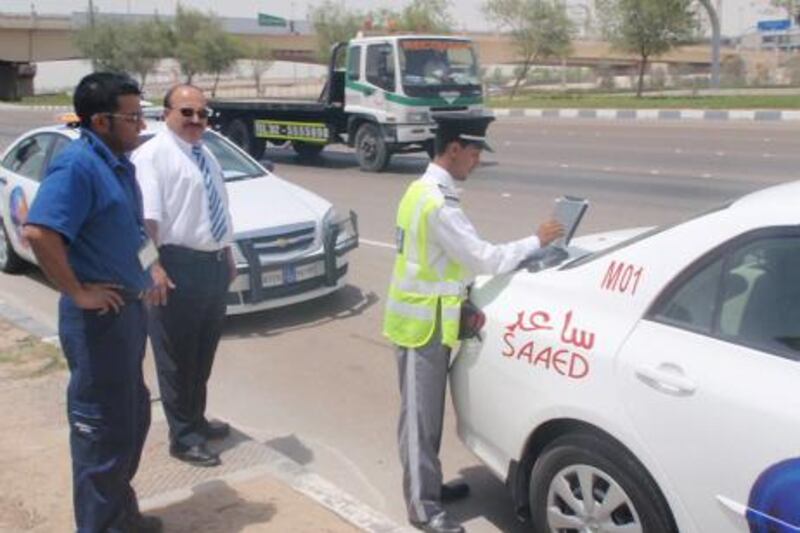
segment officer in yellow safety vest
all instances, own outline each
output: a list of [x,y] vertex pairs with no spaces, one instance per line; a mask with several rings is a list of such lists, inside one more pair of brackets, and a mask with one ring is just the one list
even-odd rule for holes
[[447,376],[450,353],[458,338],[460,310],[468,283],[477,274],[499,274],[512,271],[524,258],[564,234],[562,226],[553,219],[543,223],[534,235],[505,244],[495,245],[481,239],[462,210],[454,181],[464,181],[479,164],[482,149],[491,150],[485,140],[486,130],[493,117],[470,117],[452,114],[437,115],[436,154],[423,176],[409,186],[399,205],[396,226],[397,254],[386,306],[383,332],[396,346],[401,396],[401,407],[398,428],[399,451],[404,472],[403,489],[411,524],[425,531],[441,533],[463,532],[463,527],[448,517],[442,507],[442,503],[466,497],[470,488],[464,483],[442,484],[441,465],[438,456],[441,438]]

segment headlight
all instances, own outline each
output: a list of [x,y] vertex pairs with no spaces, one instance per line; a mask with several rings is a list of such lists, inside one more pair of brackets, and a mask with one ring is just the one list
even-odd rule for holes
[[410,123],[431,123],[431,114],[427,111],[412,111],[407,114],[407,121]]

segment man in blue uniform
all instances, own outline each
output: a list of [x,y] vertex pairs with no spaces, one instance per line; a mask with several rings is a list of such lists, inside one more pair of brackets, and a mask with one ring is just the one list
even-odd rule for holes
[[142,123],[139,87],[125,75],[95,72],[83,78],[74,92],[74,106],[81,123],[81,138],[68,145],[53,161],[32,205],[24,231],[44,272],[62,294],[59,305],[59,336],[71,372],[67,401],[73,472],[73,501],[78,533],[161,531],[160,519],[141,516],[131,481],[137,469],[150,421],[149,394],[141,374],[146,338],[146,310],[141,299],[150,282],[146,270],[149,250],[144,230],[141,197],[132,166],[125,154],[137,146]]

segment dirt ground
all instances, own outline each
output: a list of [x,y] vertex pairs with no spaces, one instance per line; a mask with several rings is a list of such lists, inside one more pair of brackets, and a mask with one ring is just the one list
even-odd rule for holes
[[[71,473],[64,393],[69,375],[58,347],[38,340],[0,318],[0,470],[0,532],[23,532],[48,533],[74,531],[71,496]],[[351,533],[359,530],[333,513],[268,475],[261,475],[251,479],[229,482],[220,479],[208,481],[193,487],[183,499],[145,511],[163,518],[165,531],[219,533],[244,532],[264,532]],[[158,454],[164,455],[165,428],[152,428],[142,461],[140,472],[160,468]]]

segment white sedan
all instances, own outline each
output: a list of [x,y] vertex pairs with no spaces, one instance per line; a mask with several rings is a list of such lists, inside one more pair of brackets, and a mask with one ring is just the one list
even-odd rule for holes
[[[339,213],[324,199],[312,192],[277,177],[225,138],[210,130],[204,134],[204,141],[220,162],[224,172],[235,232],[236,245],[234,251],[238,273],[228,292],[228,314],[244,313],[282,306],[326,295],[344,286],[348,267],[347,253],[358,245],[357,219],[354,212]],[[28,263],[36,263],[28,243],[21,237],[21,228],[48,165],[55,155],[80,134],[68,124],[37,129],[23,134],[6,149],[0,160],[0,270],[7,272],[19,271]],[[141,135],[143,143],[165,125],[160,122],[149,122]]]
[[451,369],[451,386],[461,439],[509,488],[519,516],[530,517],[534,532],[629,532],[800,532],[800,181],[765,189],[673,227],[618,232],[575,239],[563,259],[550,267],[546,256],[509,275],[478,279],[471,297],[488,317],[482,337],[463,342]]

